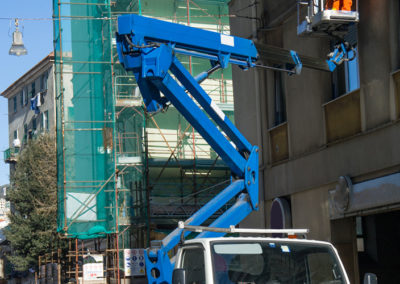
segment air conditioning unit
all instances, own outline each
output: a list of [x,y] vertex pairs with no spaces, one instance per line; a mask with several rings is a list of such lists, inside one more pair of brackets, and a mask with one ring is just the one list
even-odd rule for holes
[[21,141],[17,138],[18,139],[14,139],[12,143],[13,147],[20,147],[21,145]]

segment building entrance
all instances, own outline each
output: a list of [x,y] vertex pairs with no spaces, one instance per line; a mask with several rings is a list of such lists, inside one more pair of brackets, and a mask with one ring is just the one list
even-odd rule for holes
[[360,278],[360,283],[363,283],[364,274],[369,272],[377,275],[378,281],[379,284],[400,283],[400,241],[400,210],[391,212],[371,215],[361,217],[357,217],[357,234],[358,258]]

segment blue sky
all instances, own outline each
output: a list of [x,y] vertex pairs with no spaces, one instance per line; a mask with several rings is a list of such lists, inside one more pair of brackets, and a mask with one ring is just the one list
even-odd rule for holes
[[[2,1],[4,2],[0,10],[0,84],[0,93],[47,55],[53,50],[53,28],[52,21],[47,19],[52,17],[52,0],[14,0],[12,1]],[[7,111],[8,113],[7,100],[0,96],[0,185],[9,183],[9,166],[3,162],[3,151],[9,148],[8,141],[8,120]],[[14,30],[14,22],[4,18],[19,18],[21,30],[23,31],[23,41],[28,51],[28,55],[18,57],[9,55],[8,52],[12,42],[12,33]]]

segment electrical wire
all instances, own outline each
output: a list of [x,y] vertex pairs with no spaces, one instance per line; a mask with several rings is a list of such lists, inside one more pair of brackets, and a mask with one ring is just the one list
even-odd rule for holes
[[58,21],[67,19],[82,20],[114,20],[118,18],[116,17],[79,17],[79,18],[68,16],[59,16],[61,17],[43,18],[32,18],[12,17],[0,17],[0,20],[13,20],[17,19],[20,21]]
[[[115,20],[119,17],[86,17],[82,16],[82,17],[60,16],[61,17],[43,18],[34,18],[12,17],[0,17],[0,20],[11,20],[18,19],[21,21],[51,21],[72,20]],[[217,16],[220,17],[237,18],[241,18],[260,21],[261,19],[260,18],[240,15],[234,14],[221,14]],[[215,17],[215,15],[191,15],[190,18],[206,18]],[[176,17],[173,19],[185,19],[188,17],[184,16],[180,16],[182,17]]]
[[239,9],[234,12],[237,13],[246,9],[250,8],[259,4],[259,2],[255,0],[254,1],[254,2],[250,4],[249,5]]
[[275,67],[264,65],[258,64],[254,65],[258,68],[262,68],[276,71],[286,72],[290,74],[291,75],[296,73],[296,72],[292,70],[286,69]]

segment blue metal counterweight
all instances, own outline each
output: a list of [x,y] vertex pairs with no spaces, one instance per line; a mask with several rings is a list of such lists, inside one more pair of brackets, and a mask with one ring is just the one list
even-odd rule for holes
[[[201,225],[217,211],[234,197],[238,201],[210,226],[226,228],[232,225],[236,225],[254,210],[258,210],[258,148],[251,145],[206,93],[200,84],[209,74],[219,68],[225,68],[230,64],[235,64],[244,69],[254,67],[258,57],[257,52],[252,41],[245,39],[166,22],[136,15],[125,15],[118,18],[117,47],[120,61],[126,70],[132,71],[135,76],[148,112],[156,112],[164,108],[171,103],[202,136],[227,164],[230,168],[234,177],[232,183],[186,221],[188,225]],[[149,283],[171,283],[173,267],[173,263],[167,253],[179,243],[181,235],[181,229],[177,228],[160,242],[153,242],[152,248],[148,249],[145,257],[147,275]],[[212,68],[194,78],[184,67],[174,55],[178,53],[210,60]],[[202,237],[216,236],[211,234]],[[193,101],[197,101],[201,108]]]

